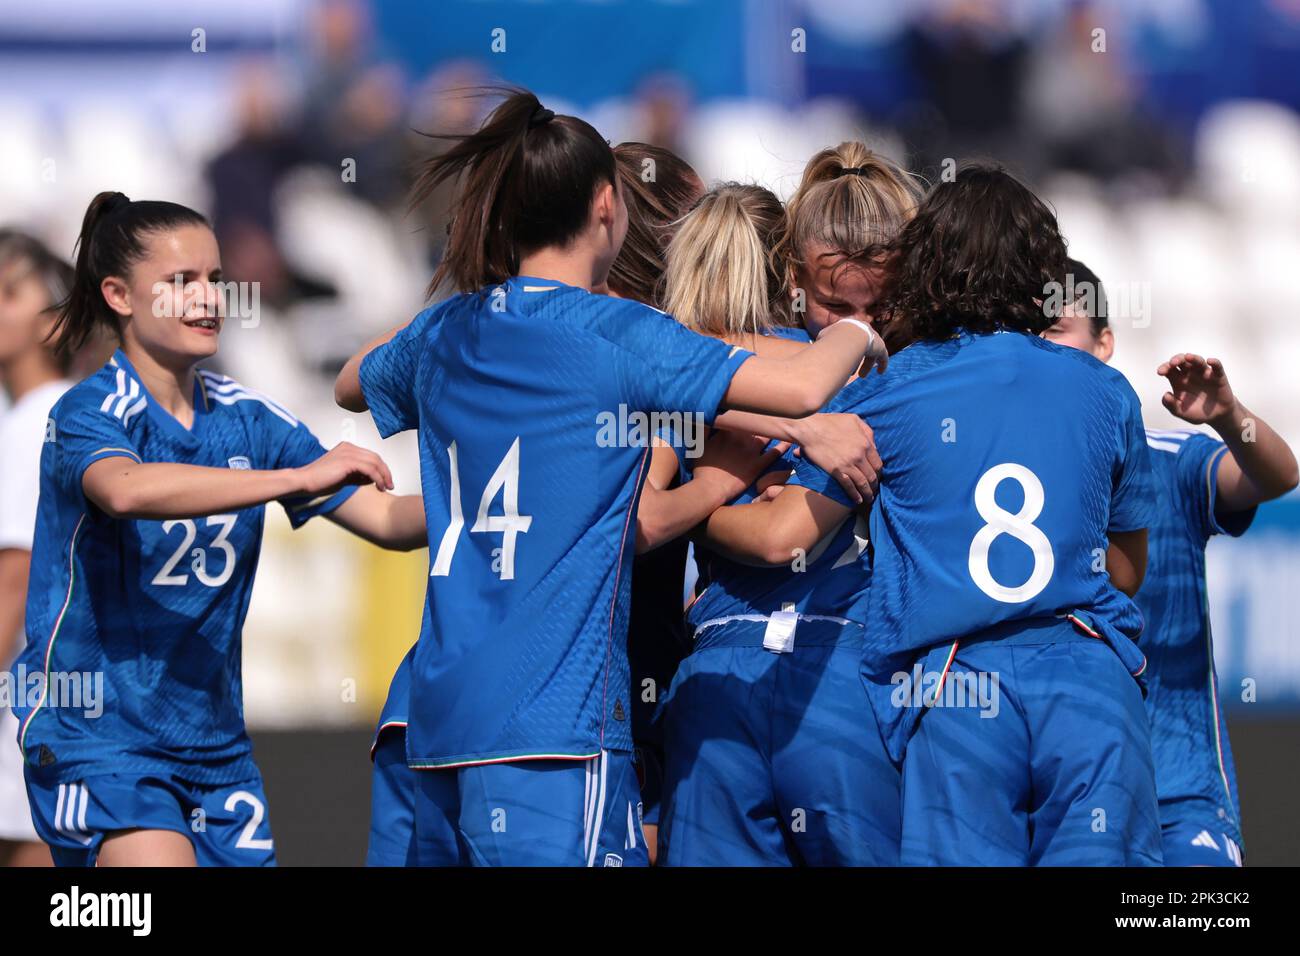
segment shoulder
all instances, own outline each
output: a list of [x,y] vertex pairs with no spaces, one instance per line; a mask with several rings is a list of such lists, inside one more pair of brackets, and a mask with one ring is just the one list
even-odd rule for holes
[[134,419],[147,405],[147,392],[133,373],[111,361],[82,381],[68,389],[51,407],[51,417],[59,419],[75,414],[98,413],[115,419],[124,425]]
[[886,393],[906,385],[914,379],[939,370],[961,354],[964,345],[969,344],[955,338],[941,341],[918,340],[891,355],[887,369],[884,373],[870,373],[852,382],[841,394],[852,389],[854,394],[861,397]]
[[1019,334],[1015,336],[1029,348],[1045,356],[1050,356],[1050,361],[1077,368],[1099,376],[1102,380],[1110,384],[1121,387],[1126,391],[1132,390],[1123,373],[1101,361],[1086,351],[1057,343],[1041,337],[1027,334]]
[[407,330],[409,334],[422,335],[438,328],[444,320],[461,313],[471,306],[478,293],[461,293],[433,304],[418,312],[409,324]]
[[582,289],[565,288],[550,294],[549,303],[567,309],[573,309],[575,313],[587,317],[601,327],[614,325],[621,322],[634,321],[669,322],[677,324],[675,319],[668,313],[638,301],[590,292]]
[[1019,335],[1021,339],[1031,348],[1061,368],[1077,374],[1079,379],[1097,382],[1102,389],[1111,393],[1128,405],[1140,408],[1140,402],[1131,384],[1121,371],[1101,361],[1091,354],[1082,350],[1059,344],[1037,336]]
[[1171,460],[1190,457],[1203,458],[1213,455],[1226,446],[1219,440],[1192,428],[1180,429],[1158,429],[1146,428],[1145,432],[1147,445],[1153,453],[1153,461],[1160,457],[1166,457]]
[[201,368],[198,372],[204,396],[209,405],[208,411],[261,419],[273,416],[292,428],[297,428],[299,420],[283,406],[265,394],[243,385],[232,377]]
[[775,326],[766,331],[764,334],[770,337],[789,340],[804,344],[808,344],[812,342],[811,337],[805,328],[801,326],[797,327]]
[[[683,336],[697,337],[677,321],[672,315],[638,301],[567,288],[558,291],[548,305],[583,329],[614,346],[640,353],[658,343],[668,344],[665,340],[680,341]],[[723,343],[698,335],[701,340],[723,347]]]

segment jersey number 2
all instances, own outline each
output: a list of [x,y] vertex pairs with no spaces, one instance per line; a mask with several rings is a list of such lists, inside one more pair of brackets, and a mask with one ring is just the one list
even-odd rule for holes
[[[1004,463],[991,468],[982,475],[975,488],[974,499],[977,512],[986,522],[971,542],[968,559],[969,572],[976,585],[989,596],[1004,603],[1024,603],[1038,595],[1048,585],[1054,570],[1054,557],[1051,544],[1044,532],[1033,524],[1043,509],[1045,498],[1043,486],[1038,477],[1026,467],[1013,463]],[[989,551],[994,540],[1002,534],[1007,534],[1026,545],[1033,553],[1034,563],[1030,577],[1018,587],[1006,587],[994,579],[989,568]],[[1024,502],[1019,512],[1013,514],[1000,507],[995,500],[996,488],[1005,480],[1014,480],[1023,488]]]
[[[519,515],[518,508],[520,454],[520,441],[517,437],[489,480],[480,500],[475,521],[469,531],[502,533],[503,541],[500,556],[500,580],[513,580],[517,535],[529,531],[533,517]],[[450,465],[450,523],[441,540],[430,576],[449,576],[459,536],[465,524],[462,508],[457,444],[454,440],[447,448]],[[502,495],[503,515],[488,515],[491,504],[498,493]]]

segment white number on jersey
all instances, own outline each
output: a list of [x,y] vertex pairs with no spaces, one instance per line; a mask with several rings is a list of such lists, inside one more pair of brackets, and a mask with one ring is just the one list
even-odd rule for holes
[[233,813],[239,804],[246,803],[252,807],[252,814],[237,840],[236,848],[263,851],[273,849],[273,839],[255,839],[254,835],[265,817],[265,806],[258,797],[248,791],[240,790],[232,793],[224,803],[225,812]]
[[[194,548],[191,554],[191,568],[201,583],[209,587],[220,587],[230,580],[236,563],[236,553],[228,538],[235,526],[238,516],[233,514],[225,514],[206,517],[206,526],[219,526],[219,530],[210,546],[224,552],[222,571],[214,576],[207,572],[207,548]],[[177,526],[183,528],[183,536],[178,548],[155,575],[151,583],[160,586],[186,586],[190,577],[184,573],[173,573],[197,537],[196,523],[193,519],[163,521],[162,530],[166,536]]]
[[[471,532],[495,532],[503,534],[499,575],[501,580],[514,580],[517,535],[530,529],[532,517],[519,515],[518,508],[520,456],[520,440],[517,436],[509,450],[492,475],[483,492]],[[457,444],[454,440],[447,448],[450,467],[450,522],[440,542],[430,576],[449,576],[457,543],[465,522],[462,507]],[[490,506],[499,492],[502,497],[503,514],[489,515]]]
[[[1011,462],[992,467],[980,477],[975,489],[974,498],[976,510],[986,522],[971,542],[968,560],[969,573],[977,586],[992,598],[1005,603],[1024,603],[1038,595],[1048,585],[1054,570],[1054,557],[1051,544],[1044,532],[1032,523],[1042,511],[1045,499],[1044,490],[1039,478],[1026,467]],[[1017,587],[1008,587],[994,580],[988,565],[990,549],[995,539],[1005,533],[1029,547],[1034,557],[1034,566],[1028,580]],[[1024,500],[1020,512],[1013,514],[998,506],[995,499],[996,488],[1005,480],[1015,480],[1023,488]]]

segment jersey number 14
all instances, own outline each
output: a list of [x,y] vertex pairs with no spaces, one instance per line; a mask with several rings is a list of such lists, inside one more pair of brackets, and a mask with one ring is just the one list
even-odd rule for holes
[[[495,532],[504,535],[498,556],[500,580],[514,580],[517,535],[529,531],[533,517],[520,515],[518,511],[520,441],[517,437],[489,480],[481,496],[474,524],[470,528],[471,532]],[[465,523],[462,507],[457,443],[453,440],[447,449],[450,465],[450,523],[442,537],[430,576],[449,576],[459,537]],[[491,515],[487,512],[498,493],[502,495],[503,515]]]

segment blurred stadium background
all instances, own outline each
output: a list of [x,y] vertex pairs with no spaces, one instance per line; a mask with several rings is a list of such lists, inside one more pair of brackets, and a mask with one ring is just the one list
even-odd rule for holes
[[[330,400],[333,372],[361,341],[417,312],[445,228],[434,210],[404,210],[409,163],[431,147],[415,130],[459,129],[476,123],[481,105],[444,91],[497,80],[529,86],[553,109],[585,116],[612,141],[645,140],[676,149],[709,179],[757,180],[788,196],[813,150],[856,136],[934,180],[948,159],[995,157],[1020,173],[1055,205],[1071,247],[1110,287],[1120,367],[1141,394],[1149,424],[1170,427],[1154,367],[1176,351],[1220,356],[1241,396],[1300,448],[1300,0],[638,0],[68,0],[0,5],[0,224],[25,227],[69,255],[87,201],[103,188],[192,204],[214,218],[229,280],[260,282],[259,322],[226,324],[220,361],[222,369],[294,408],[328,444],[345,439],[381,447],[368,418],[341,413]],[[272,515],[245,639],[245,694],[284,863],[358,863],[364,851],[368,790],[367,737],[395,665],[417,634],[427,556],[382,554],[323,524],[292,535],[278,510]],[[1300,746],[1300,498],[1265,506],[1246,540],[1213,542],[1208,555],[1219,672],[1237,754],[1250,863],[1300,862],[1295,804]],[[414,441],[381,443],[402,491],[419,490]]]

